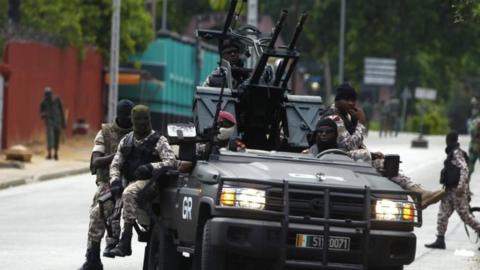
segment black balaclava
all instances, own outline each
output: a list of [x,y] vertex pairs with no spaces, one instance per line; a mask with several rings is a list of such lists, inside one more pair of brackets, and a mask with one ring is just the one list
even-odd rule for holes
[[[319,152],[321,152],[328,149],[332,149],[337,148],[337,136],[338,138],[337,126],[335,122],[331,119],[329,118],[325,118],[320,120],[319,120],[316,126],[316,128],[313,134],[314,137],[313,137],[315,141]],[[322,141],[318,140],[317,136],[318,130],[322,127],[329,127],[333,129],[335,133],[335,135],[332,140],[328,141]]]
[[134,103],[131,101],[127,99],[123,99],[118,102],[117,106],[117,110],[116,123],[119,127],[125,129],[129,129],[132,127],[131,114],[132,108],[134,107]]
[[152,129],[151,124],[150,111],[148,107],[144,105],[137,105],[132,109],[131,116],[132,122],[134,135],[136,139],[142,139],[146,137],[150,134]]
[[458,138],[458,132],[454,130],[451,130],[446,136],[446,142],[447,146],[445,150],[446,153],[448,154],[455,149],[459,147]]

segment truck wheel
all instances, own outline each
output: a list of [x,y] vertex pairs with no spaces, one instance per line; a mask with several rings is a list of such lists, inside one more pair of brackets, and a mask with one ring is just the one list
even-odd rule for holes
[[163,226],[159,224],[155,224],[149,241],[150,249],[149,247],[148,264],[148,270],[176,270],[178,265],[180,254],[176,250],[174,245],[173,245],[171,237]]
[[208,220],[205,225],[203,231],[202,247],[201,266],[201,270],[221,270],[225,269],[225,253],[219,249],[214,247],[212,244],[211,233],[212,233],[211,222],[212,221]]

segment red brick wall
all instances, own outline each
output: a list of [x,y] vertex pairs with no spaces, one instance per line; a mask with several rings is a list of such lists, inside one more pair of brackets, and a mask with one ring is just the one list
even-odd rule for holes
[[103,64],[101,56],[93,49],[86,49],[84,58],[80,59],[79,50],[72,48],[58,48],[46,45],[33,43],[9,42],[5,48],[4,61],[11,69],[11,73],[6,90],[5,97],[3,146],[7,147],[19,143],[27,143],[44,136],[44,125],[39,113],[39,106],[43,96],[44,88],[49,85],[55,94],[62,99],[65,111],[68,115],[67,130],[66,134],[70,136],[73,123],[80,118],[84,118],[93,130],[99,128],[103,117],[102,72]]

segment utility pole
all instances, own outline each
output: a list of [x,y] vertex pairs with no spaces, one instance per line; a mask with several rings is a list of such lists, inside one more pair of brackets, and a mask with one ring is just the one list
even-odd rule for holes
[[167,14],[168,4],[168,0],[162,0],[162,23],[161,30],[163,31],[167,31]]
[[109,122],[113,122],[116,116],[116,110],[118,99],[118,77],[119,55],[119,47],[120,23],[120,18],[121,0],[113,0],[112,2],[113,8],[111,32],[111,38],[110,61],[110,78],[109,91],[108,114],[107,119]]
[[344,50],[345,44],[344,46],[345,40],[345,22],[346,4],[346,0],[341,0],[340,19],[340,31],[339,52],[339,84],[343,83],[344,81]]

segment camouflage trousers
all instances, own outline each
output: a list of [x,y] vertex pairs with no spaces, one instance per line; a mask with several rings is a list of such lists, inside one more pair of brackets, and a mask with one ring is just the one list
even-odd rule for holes
[[[411,190],[416,184],[408,177],[400,173],[397,176],[391,177],[388,179],[395,183],[399,185],[405,190]],[[379,158],[372,161],[372,166],[378,171],[384,170],[383,169],[384,164],[384,160],[383,158]]]
[[456,189],[448,189],[445,197],[441,201],[437,219],[437,231],[439,236],[444,236],[446,232],[448,225],[448,221],[454,210],[457,212],[463,222],[468,225],[472,228],[478,233],[480,233],[480,222],[476,220],[469,210],[469,204],[468,200],[467,195],[456,195]]
[[136,181],[131,183],[127,186],[123,192],[122,196],[123,208],[122,215],[125,223],[134,223],[137,218],[141,215],[146,216],[145,211],[140,208],[137,202],[137,198],[140,191],[144,189],[148,181]]
[[480,153],[474,149],[472,148],[474,147],[469,147],[468,155],[468,159],[469,175],[470,175],[473,173],[476,161],[480,158]]
[[[93,198],[93,201],[90,210],[90,219],[88,231],[88,247],[92,246],[92,242],[100,243],[105,233],[106,228],[104,218],[108,218],[113,213],[114,209],[114,204],[112,200],[109,200],[103,203],[103,215],[102,215],[100,206],[97,200],[102,191],[108,188],[108,184],[100,182],[98,182],[97,190]],[[106,237],[107,244],[114,243],[119,240],[115,238]],[[115,232],[114,235],[118,235],[120,234],[119,230],[116,234]]]

